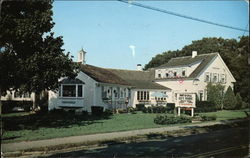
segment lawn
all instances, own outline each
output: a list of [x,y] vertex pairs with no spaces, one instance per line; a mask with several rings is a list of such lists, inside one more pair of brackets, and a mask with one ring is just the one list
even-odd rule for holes
[[[152,114],[137,112],[137,114],[116,114],[109,116],[97,117],[93,116],[81,115],[75,115],[71,113],[64,113],[34,114],[23,113],[15,114],[11,114],[3,115],[3,124],[4,128],[3,138],[5,143],[10,142],[29,140],[47,139],[51,138],[71,136],[100,133],[131,130],[162,127],[167,125],[159,125],[155,124],[153,120],[158,114]],[[210,115],[217,114],[217,120],[221,120],[241,118],[247,117],[243,110],[238,110],[236,111],[222,111],[207,113],[202,113],[205,114]]]

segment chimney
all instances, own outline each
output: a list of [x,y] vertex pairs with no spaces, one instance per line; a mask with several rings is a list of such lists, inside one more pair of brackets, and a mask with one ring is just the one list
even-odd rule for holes
[[138,71],[142,71],[142,65],[141,64],[137,64],[137,69]]
[[196,57],[197,55],[197,51],[192,51],[192,58]]
[[82,64],[86,64],[86,62],[85,57],[86,53],[82,48],[78,53],[78,61],[77,62]]

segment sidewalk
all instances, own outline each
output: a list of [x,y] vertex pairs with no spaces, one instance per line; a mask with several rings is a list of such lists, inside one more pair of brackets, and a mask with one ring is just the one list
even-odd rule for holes
[[[129,137],[133,136],[146,134],[153,133],[171,131],[178,130],[187,128],[196,127],[201,127],[214,125],[219,124],[226,124],[224,123],[226,122],[205,122],[201,123],[197,123],[189,125],[174,126],[158,128],[144,129],[128,131],[116,132],[109,133],[93,134],[89,135],[75,136],[59,138],[31,141],[26,141],[14,143],[10,143],[2,144],[2,148],[3,152],[7,152],[20,151],[28,149],[46,147],[59,145],[70,144],[95,141],[105,141],[114,139],[118,138]],[[235,120],[233,121],[227,121],[226,123],[234,122],[235,122]]]

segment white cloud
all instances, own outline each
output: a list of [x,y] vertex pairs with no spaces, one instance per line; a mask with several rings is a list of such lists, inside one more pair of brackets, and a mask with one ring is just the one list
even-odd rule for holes
[[130,50],[131,48],[133,58],[135,58],[135,46],[133,45],[129,45]]

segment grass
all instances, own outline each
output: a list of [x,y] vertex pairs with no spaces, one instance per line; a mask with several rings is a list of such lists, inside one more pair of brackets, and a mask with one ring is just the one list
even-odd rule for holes
[[247,111],[249,114],[250,109],[244,109],[242,110],[223,110],[215,112],[202,113],[200,114],[204,114],[208,116],[216,115],[217,117],[217,121],[227,120],[234,119],[242,118],[246,117],[246,115],[244,111]]
[[[82,135],[100,133],[120,131],[124,131],[140,129],[153,128],[161,127],[170,125],[158,125],[154,123],[154,119],[158,114],[151,114],[138,112],[137,114],[115,114],[111,116],[107,116],[99,117],[83,115],[78,116],[71,113],[67,113],[31,114],[25,113],[11,114],[3,115],[3,127],[4,125],[3,143],[12,142],[45,139],[61,137]],[[241,118],[247,117],[243,110],[228,111],[224,110],[222,111],[207,113],[202,113],[208,115],[217,115],[217,120],[223,120]]]

